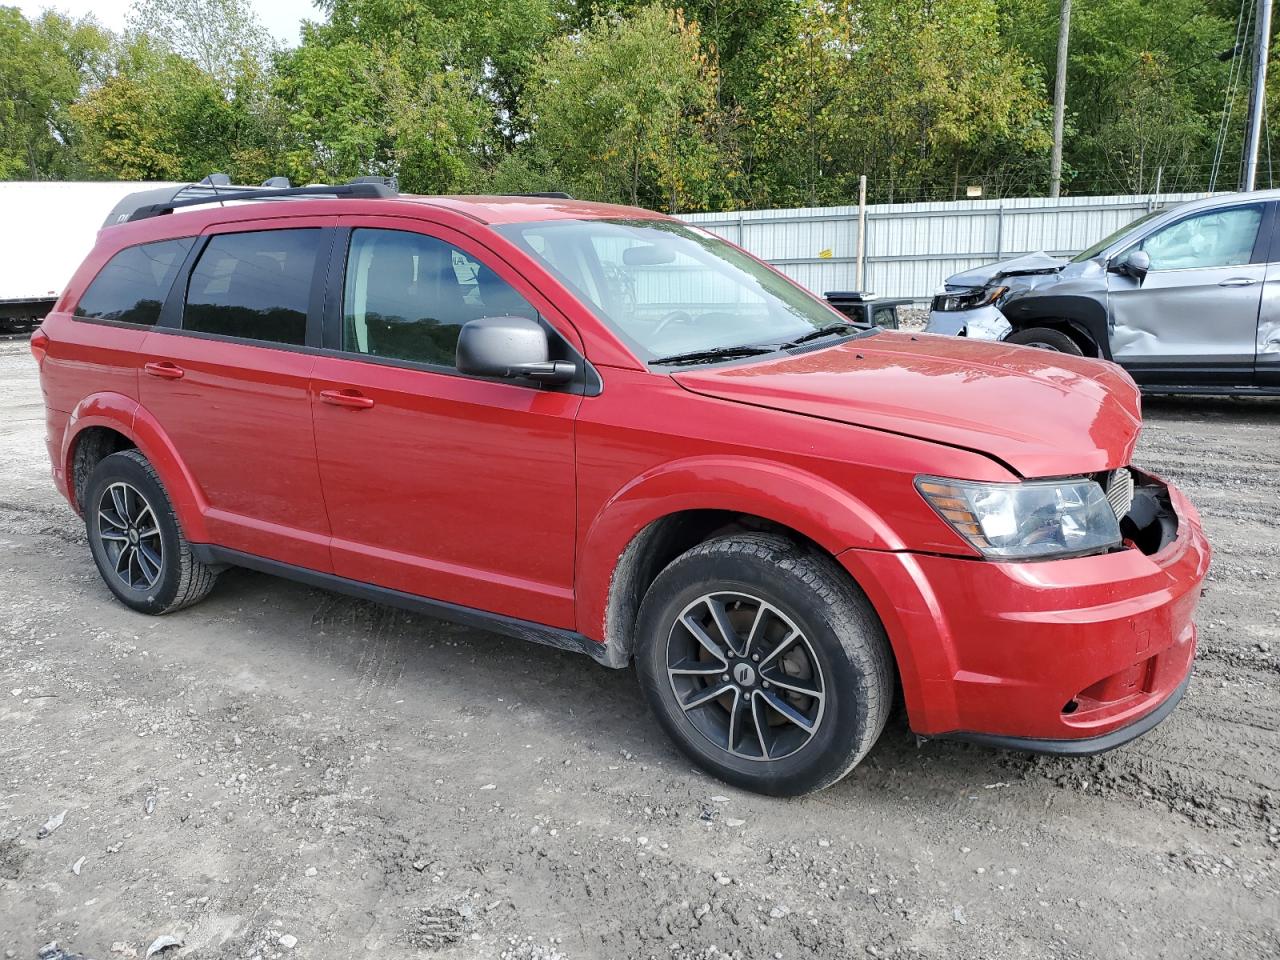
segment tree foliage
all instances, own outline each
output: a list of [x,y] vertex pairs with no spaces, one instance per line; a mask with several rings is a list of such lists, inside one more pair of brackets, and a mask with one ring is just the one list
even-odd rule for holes
[[0,178],[41,179],[74,176],[79,170],[76,135],[69,111],[83,89],[102,79],[109,42],[108,34],[89,21],[75,21],[51,11],[30,22],[14,7],[0,7]]
[[576,193],[613,201],[679,209],[708,203],[721,161],[712,135],[716,122],[716,69],[702,49],[698,29],[677,12],[655,3],[637,10],[632,16],[599,15],[591,20],[581,32],[555,39],[534,65],[527,103],[538,159],[554,180]]
[[[675,210],[850,202],[864,174],[873,200],[951,199],[976,182],[989,196],[1041,194],[1048,187],[1049,91],[1056,52],[1058,0],[470,0],[321,0],[296,49],[275,50],[245,0],[137,0],[124,36],[52,12],[30,20],[14,8],[0,7],[0,178],[199,178],[217,169],[247,183],[283,173],[300,182],[397,175],[405,189],[422,192],[569,190],[577,195]],[[1072,23],[1064,187],[1068,193],[1146,191],[1236,186],[1248,79],[1248,59],[1219,58],[1241,39],[1239,4],[1218,0],[1093,0],[1076,4]],[[1280,122],[1280,105],[1272,96],[1267,117]],[[1280,95],[1280,70],[1271,71],[1273,90]]]

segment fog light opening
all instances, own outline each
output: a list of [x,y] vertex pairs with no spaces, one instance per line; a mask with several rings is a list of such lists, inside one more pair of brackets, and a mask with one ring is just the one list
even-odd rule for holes
[[1074,713],[1079,707],[1079,702],[1075,698],[1066,703],[1062,709],[1062,713],[1068,715]]

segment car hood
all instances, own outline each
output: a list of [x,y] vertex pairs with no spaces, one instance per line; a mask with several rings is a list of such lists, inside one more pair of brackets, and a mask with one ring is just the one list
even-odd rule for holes
[[774,359],[676,373],[673,378],[684,388],[703,395],[912,436],[990,455],[1024,477],[1051,477],[1094,472],[1129,464],[1141,426],[1139,392],[1130,377],[1114,364],[1023,347],[924,334],[881,332],[820,349]]
[[1067,259],[1054,257],[1044,252],[1036,252],[985,265],[953,275],[944,282],[948,288],[980,288],[1005,277],[1053,273],[1059,271],[1068,263]]

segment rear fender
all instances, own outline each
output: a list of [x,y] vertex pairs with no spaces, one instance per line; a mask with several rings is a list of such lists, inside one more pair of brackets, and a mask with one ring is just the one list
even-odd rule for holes
[[[133,399],[117,393],[99,393],[86,398],[77,405],[71,416],[62,442],[61,461],[67,479],[71,479],[76,438],[85,430],[92,427],[105,427],[116,431],[128,438],[151,463],[159,475],[187,538],[193,542],[207,542],[208,538],[203,516],[207,505],[194,478],[172,443],[154,418]],[[68,482],[73,508],[80,509],[75,502],[74,486]]]
[[702,457],[666,464],[640,475],[609,499],[586,526],[579,553],[577,593],[577,620],[580,630],[594,640],[607,640],[606,620],[611,580],[618,562],[630,543],[655,521],[684,511],[713,510],[756,516],[798,532],[834,555],[852,546],[881,550],[900,550],[905,546],[883,520],[854,495],[827,480],[801,470],[739,457]]

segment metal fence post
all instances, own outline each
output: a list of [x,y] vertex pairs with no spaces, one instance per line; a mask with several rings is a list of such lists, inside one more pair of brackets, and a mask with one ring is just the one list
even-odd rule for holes
[[855,288],[859,291],[864,291],[864,271],[866,228],[866,196],[867,178],[864,174],[859,177],[859,197],[855,276]]

